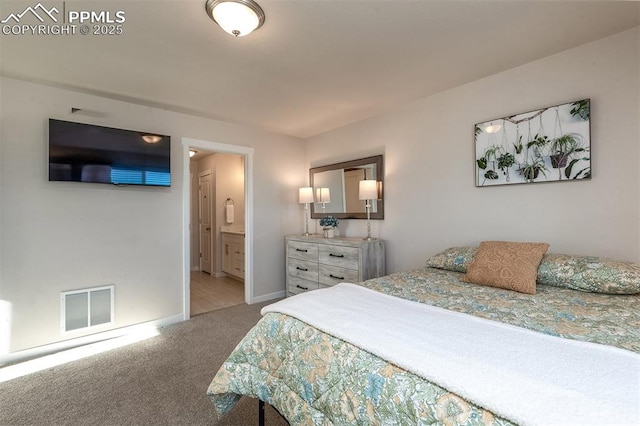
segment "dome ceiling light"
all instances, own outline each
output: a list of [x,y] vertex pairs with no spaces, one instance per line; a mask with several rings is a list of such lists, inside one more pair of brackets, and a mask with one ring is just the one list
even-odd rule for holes
[[263,25],[265,19],[265,15],[262,9],[257,3],[252,0],[207,0],[205,7],[208,15],[215,22],[226,32],[237,37],[246,36]]
[[502,126],[503,125],[497,124],[494,125],[492,121],[490,125],[485,127],[485,131],[490,134],[492,134],[496,133],[501,130]]
[[142,138],[145,142],[150,144],[154,144],[162,140],[162,137],[157,135],[153,135],[149,134],[150,135],[143,135]]

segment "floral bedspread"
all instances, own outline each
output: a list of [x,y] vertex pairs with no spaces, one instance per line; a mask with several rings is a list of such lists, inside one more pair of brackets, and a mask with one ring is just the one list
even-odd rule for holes
[[612,295],[579,291],[571,289],[537,284],[535,296],[506,290],[466,283],[459,280],[461,273],[425,267],[421,269],[399,273],[359,283],[365,287],[398,297],[513,325],[561,337],[613,346],[640,353],[640,294],[630,295]]
[[[230,411],[242,395],[256,397],[274,406],[291,424],[340,425],[348,424],[419,425],[437,424],[454,425],[506,425],[511,423],[441,387],[339,339],[326,334],[294,318],[282,314],[270,313],[265,316],[245,337],[216,374],[207,391],[219,414]],[[640,295],[627,296],[594,294],[548,286],[538,285],[536,296],[460,282],[461,273],[429,268],[399,273],[363,282],[363,286],[399,297],[563,337],[610,345],[640,353]]]

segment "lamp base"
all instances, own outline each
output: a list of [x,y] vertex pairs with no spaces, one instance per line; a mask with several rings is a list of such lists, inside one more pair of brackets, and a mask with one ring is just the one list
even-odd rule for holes
[[371,229],[370,210],[370,205],[368,199],[366,204],[367,220],[367,237],[366,237],[362,239],[366,241],[370,241],[372,240],[371,235]]

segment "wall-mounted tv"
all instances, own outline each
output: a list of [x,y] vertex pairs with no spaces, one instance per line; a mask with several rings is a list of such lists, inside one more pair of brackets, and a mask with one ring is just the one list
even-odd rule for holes
[[53,119],[49,119],[49,181],[66,181],[128,185],[170,186],[171,182],[170,165],[170,136],[145,132],[125,130]]

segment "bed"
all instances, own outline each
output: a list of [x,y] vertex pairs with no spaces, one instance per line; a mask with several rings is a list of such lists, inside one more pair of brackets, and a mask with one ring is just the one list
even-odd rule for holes
[[[534,269],[535,295],[463,281],[481,248],[455,247],[431,257],[424,268],[393,274],[354,285],[342,284],[333,289],[315,291],[281,301],[264,310],[260,322],[245,336],[214,377],[207,392],[220,416],[231,411],[242,395],[248,395],[274,406],[290,424],[340,425],[345,424],[430,424],[465,425],[556,424],[640,424],[640,267],[634,264],[593,257],[545,254]],[[336,325],[315,324],[312,312],[323,311]],[[521,369],[504,377],[503,364],[525,362]],[[379,347],[371,347],[360,339],[368,333],[382,341]],[[443,343],[440,356],[428,354],[446,336],[453,346]],[[476,359],[458,359],[461,351],[476,356],[485,349],[490,351]],[[480,357],[498,357],[495,367]],[[347,308],[341,312],[332,308],[343,301]],[[485,334],[485,327],[495,327],[497,335]],[[573,384],[564,386],[564,371]],[[360,309],[355,305],[359,299],[368,301]],[[427,318],[415,321],[420,310]],[[538,374],[551,376],[545,383]],[[452,350],[461,342],[468,346]],[[379,305],[366,304],[377,298]],[[372,309],[380,313],[366,317]],[[354,316],[361,309],[365,317]],[[396,352],[407,352],[402,359]],[[593,350],[594,357],[583,356]],[[497,342],[512,342],[500,347]],[[426,324],[435,324],[430,332]],[[416,350],[408,350],[414,341]],[[504,333],[515,333],[503,338]]]

